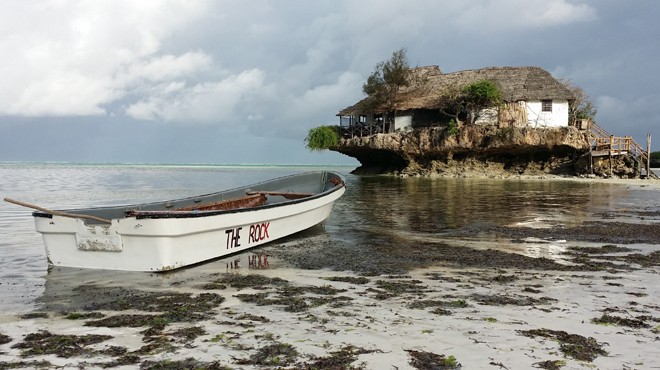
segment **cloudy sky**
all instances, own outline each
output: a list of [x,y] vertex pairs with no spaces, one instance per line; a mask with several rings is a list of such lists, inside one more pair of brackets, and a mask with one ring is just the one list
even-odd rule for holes
[[336,112],[362,98],[361,86],[378,62],[388,59],[393,51],[405,47],[411,66],[438,65],[445,73],[491,66],[538,66],[585,89],[598,109],[597,122],[614,135],[630,135],[645,146],[647,132],[654,136],[653,150],[660,150],[660,2],[653,0],[471,0],[368,0],[194,1],[188,0],[0,1],[0,161],[333,164],[354,164],[354,160],[336,153],[309,153],[302,142],[308,130],[321,124],[338,124]]

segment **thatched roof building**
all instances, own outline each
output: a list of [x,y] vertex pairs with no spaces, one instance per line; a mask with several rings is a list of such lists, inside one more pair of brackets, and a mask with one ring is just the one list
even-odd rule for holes
[[[539,67],[492,67],[448,73],[442,73],[438,66],[426,66],[411,69],[414,83],[400,91],[395,106],[396,110],[401,111],[417,109],[434,109],[441,108],[444,101],[449,95],[454,94],[469,84],[485,80],[494,81],[501,91],[503,99],[507,102],[538,100],[563,100],[570,101],[574,99],[573,94],[561,83],[554,78],[550,73]],[[363,114],[368,97],[355,104],[338,112],[339,116]],[[372,113],[382,113],[388,109],[384,105],[373,109]]]

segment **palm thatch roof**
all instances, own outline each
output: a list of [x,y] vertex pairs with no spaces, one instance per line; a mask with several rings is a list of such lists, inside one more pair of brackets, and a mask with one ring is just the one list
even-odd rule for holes
[[[522,67],[492,67],[448,73],[442,73],[437,65],[411,68],[413,83],[409,86],[401,89],[395,104],[396,110],[427,109],[437,109],[442,107],[447,98],[454,96],[460,92],[462,88],[473,83],[485,80],[493,81],[500,89],[504,101],[509,102],[550,99],[565,100],[573,100],[574,96],[565,86],[553,77],[550,73],[539,67],[530,66]],[[346,115],[366,113],[364,108],[369,98],[367,97],[354,105],[346,108],[338,113],[338,115]],[[371,109],[373,113],[381,113],[387,110],[385,104]]]

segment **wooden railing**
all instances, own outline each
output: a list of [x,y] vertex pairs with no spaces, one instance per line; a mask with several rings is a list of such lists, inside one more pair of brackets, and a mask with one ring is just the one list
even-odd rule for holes
[[381,123],[365,124],[361,123],[353,124],[346,126],[339,126],[339,133],[342,138],[365,137],[373,135],[380,133],[385,133],[389,132],[389,122],[384,123],[380,122]]
[[654,176],[648,167],[649,152],[636,142],[632,137],[628,136],[620,137],[612,135],[603,128],[592,122],[588,122],[588,138],[593,152],[600,152],[606,155],[613,156],[628,154],[638,163],[639,168],[645,167],[647,172],[648,176]]
[[613,136],[603,128],[592,122],[588,122],[589,136],[592,147],[598,146],[598,139],[604,139],[609,138]]

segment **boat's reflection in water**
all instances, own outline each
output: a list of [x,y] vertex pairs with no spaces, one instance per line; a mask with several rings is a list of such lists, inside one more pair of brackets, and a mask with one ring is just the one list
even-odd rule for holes
[[[264,253],[253,253],[247,257],[247,267],[252,270],[264,270],[270,267],[268,259],[268,255]],[[226,262],[226,270],[236,270],[240,269],[245,266],[242,263],[244,259],[242,258],[235,258],[230,261]]]
[[227,273],[247,273],[251,270],[263,270],[271,268],[271,261],[267,255],[257,250],[256,252],[250,251],[224,258],[203,263],[194,266],[161,273],[103,270],[61,267],[52,267],[44,278],[45,282],[43,294],[36,299],[35,311],[48,311],[59,312],[77,310],[83,310],[94,298],[94,293],[102,297],[105,288],[119,288],[127,290],[172,291],[199,293],[202,285],[216,278],[218,274]]

